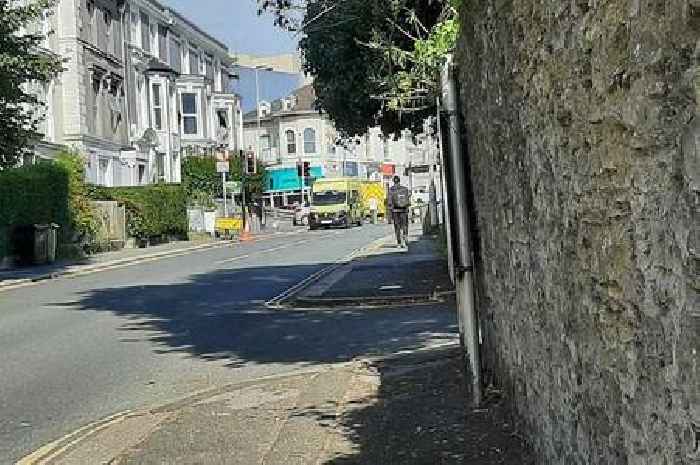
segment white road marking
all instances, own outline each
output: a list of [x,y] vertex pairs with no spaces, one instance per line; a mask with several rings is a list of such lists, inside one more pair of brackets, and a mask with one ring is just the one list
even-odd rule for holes
[[217,261],[216,264],[223,264],[232,262],[250,257],[250,254],[247,254],[243,255],[235,257],[228,259]]

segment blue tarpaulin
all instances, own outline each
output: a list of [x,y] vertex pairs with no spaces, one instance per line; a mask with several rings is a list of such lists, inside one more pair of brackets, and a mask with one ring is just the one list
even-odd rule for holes
[[[296,167],[287,168],[271,169],[267,171],[267,186],[268,190],[281,191],[299,191],[301,181],[298,175]],[[305,186],[309,188],[311,180],[324,177],[322,167],[318,166],[316,167],[312,166],[310,169],[311,179],[307,180]]]

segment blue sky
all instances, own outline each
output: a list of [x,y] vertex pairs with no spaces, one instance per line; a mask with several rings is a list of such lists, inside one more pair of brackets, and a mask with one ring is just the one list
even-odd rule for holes
[[261,16],[257,15],[257,0],[165,0],[165,2],[192,20],[206,31],[227,44],[232,52],[248,53],[264,55],[268,55],[293,52],[297,47],[298,41],[292,34],[285,32],[274,26],[272,17],[266,14]]
[[[274,26],[272,17],[268,15],[257,16],[257,0],[162,0],[167,4],[192,20],[204,30],[228,45],[230,52],[263,55],[270,55],[294,52],[298,45],[298,39],[292,34],[285,32]],[[298,86],[299,80],[297,76],[280,73],[260,72],[261,99],[271,100],[285,96]],[[241,69],[239,82],[234,82],[234,91],[242,95],[245,111],[255,108],[255,90],[254,73]]]

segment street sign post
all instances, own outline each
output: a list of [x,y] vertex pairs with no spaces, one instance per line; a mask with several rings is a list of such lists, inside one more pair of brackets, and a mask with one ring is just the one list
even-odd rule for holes
[[222,177],[223,195],[224,217],[228,216],[227,202],[226,181],[226,175],[229,171],[229,161],[217,161],[216,166],[217,172],[221,173]]
[[225,184],[226,191],[233,194],[240,194],[242,189],[242,182],[238,181],[226,181]]

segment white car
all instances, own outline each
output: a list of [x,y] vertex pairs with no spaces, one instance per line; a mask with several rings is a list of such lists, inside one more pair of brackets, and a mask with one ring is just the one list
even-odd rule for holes
[[293,226],[304,225],[308,225],[309,220],[310,206],[307,202],[302,205],[296,205],[294,210],[293,219]]

